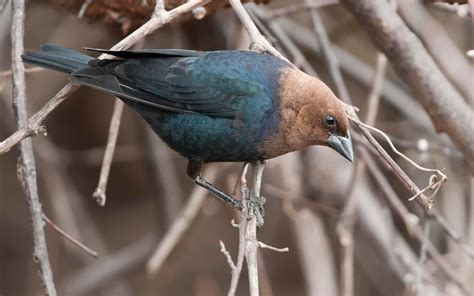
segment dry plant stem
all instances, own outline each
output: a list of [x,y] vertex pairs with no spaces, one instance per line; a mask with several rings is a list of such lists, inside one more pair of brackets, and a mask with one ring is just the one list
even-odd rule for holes
[[91,249],[72,237],[57,225],[54,223],[43,213],[42,217],[45,222],[52,228],[62,236],[66,239],[68,240],[88,254],[97,259],[98,255],[99,254],[95,251]]
[[[325,59],[332,78],[336,86],[337,92],[340,98],[341,99],[348,104],[352,104],[352,101],[350,97],[342,76],[339,65],[339,61],[331,47],[331,43],[329,39],[325,28],[322,22],[321,18],[317,9],[311,9],[310,12],[312,22],[315,34],[321,45],[323,55]],[[309,0],[305,0],[305,3],[309,4],[311,2]]]
[[[221,241],[221,252],[223,252],[227,259],[229,265],[231,269],[231,281],[229,289],[227,295],[230,296],[235,296],[239,280],[242,269],[245,256],[245,250],[246,240],[239,240],[238,255],[236,263],[234,264],[230,255],[225,249],[225,244]],[[245,230],[247,226],[247,219],[242,219],[238,225],[239,229],[239,238],[245,236]],[[244,196],[244,191],[247,191],[246,185],[242,185],[241,190],[242,196]]]
[[417,98],[427,111],[437,131],[446,133],[457,147],[463,154],[472,172],[474,172],[474,137],[472,137],[472,124],[474,120],[474,112],[458,92],[442,73],[422,44],[403,22],[399,16],[391,9],[386,1],[369,0],[341,0],[340,2],[365,26],[376,46],[385,53],[399,75],[413,90]]
[[106,188],[109,177],[110,170],[116,146],[124,105],[125,104],[121,101],[117,99],[115,101],[112,118],[110,124],[109,132],[108,136],[107,143],[101,168],[99,180],[96,190],[93,194],[93,198],[96,199],[97,203],[102,206],[105,206],[106,200]]
[[[29,119],[27,124],[0,143],[0,155],[9,151],[13,146],[17,144],[22,140],[28,137],[34,136],[43,131],[42,124],[46,117],[76,90],[80,87],[69,82],[42,108]],[[212,0],[191,0],[170,11],[164,11],[161,13],[161,17],[153,17],[142,26],[111,48],[113,50],[122,50],[127,49],[137,43],[143,38],[156,30],[173,21],[178,17],[192,10],[197,7],[202,6],[210,2]],[[101,59],[107,55],[101,55]]]
[[[152,275],[158,272],[185,232],[189,227],[194,219],[197,215],[208,192],[201,187],[195,186],[182,211],[175,219],[163,238],[150,258],[147,263],[147,268],[148,274]],[[215,179],[217,172],[216,170],[211,168],[208,173],[207,179],[211,182]]]
[[[56,291],[48,255],[43,223],[41,203],[39,199],[36,175],[36,167],[33,152],[32,140],[28,139],[20,143],[21,156],[18,165],[18,177],[23,186],[29,208],[32,223],[34,250],[33,257],[37,265],[44,295],[55,296]],[[19,130],[26,126],[28,118],[27,109],[24,66],[21,60],[21,56],[24,50],[24,40],[25,0],[12,1],[12,23],[11,27],[12,37],[12,86],[13,107]]]
[[260,52],[267,52],[284,60],[288,61],[282,54],[271,45],[259,31],[255,24],[243,6],[240,0],[228,0],[249,35],[252,43],[250,46],[251,49]]

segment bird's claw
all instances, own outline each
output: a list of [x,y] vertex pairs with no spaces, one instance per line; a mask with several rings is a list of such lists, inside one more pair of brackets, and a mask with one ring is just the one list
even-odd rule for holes
[[247,201],[247,209],[246,213],[245,213],[248,219],[255,217],[256,219],[257,225],[258,227],[262,227],[264,223],[264,217],[265,213],[264,209],[264,205],[266,202],[266,198],[262,196],[253,196],[252,198]]

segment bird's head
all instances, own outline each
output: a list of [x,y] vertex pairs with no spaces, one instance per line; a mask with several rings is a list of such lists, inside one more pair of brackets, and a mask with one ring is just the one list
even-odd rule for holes
[[280,75],[278,94],[279,100],[279,114],[280,114],[278,131],[266,142],[265,150],[269,156],[274,157],[292,151],[303,149],[312,145],[322,145],[330,147],[347,159],[353,162],[353,152],[349,128],[349,120],[346,111],[345,106],[322,81],[306,74],[295,68],[289,68],[282,71]]

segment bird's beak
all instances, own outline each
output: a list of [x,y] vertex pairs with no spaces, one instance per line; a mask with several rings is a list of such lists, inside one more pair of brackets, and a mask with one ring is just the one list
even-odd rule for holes
[[353,160],[353,152],[351,140],[350,136],[346,137],[339,136],[333,135],[331,134],[327,141],[327,144],[348,160],[352,162]]

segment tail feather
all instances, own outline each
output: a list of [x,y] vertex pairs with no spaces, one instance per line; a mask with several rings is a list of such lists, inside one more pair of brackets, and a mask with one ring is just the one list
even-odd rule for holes
[[88,62],[94,58],[84,54],[77,51],[60,46],[51,44],[46,44],[41,46],[41,51],[35,52],[28,52],[22,56],[23,61],[28,63],[37,65],[46,68],[59,71],[66,73],[69,73],[87,66]]

